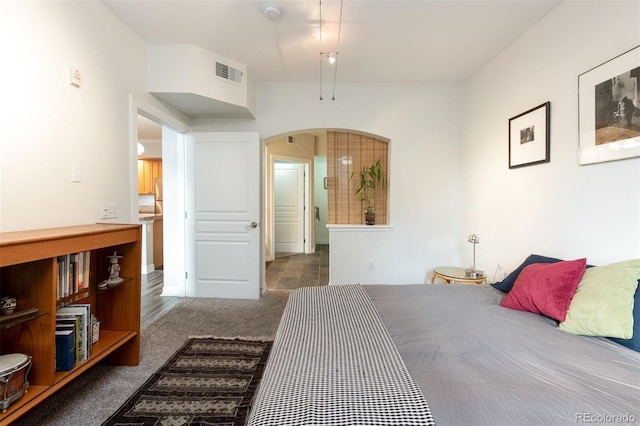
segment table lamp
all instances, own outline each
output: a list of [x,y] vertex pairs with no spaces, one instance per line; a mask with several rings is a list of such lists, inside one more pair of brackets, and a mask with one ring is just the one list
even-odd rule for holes
[[478,245],[479,241],[479,237],[475,234],[470,234],[467,241],[473,244],[473,265],[472,267],[467,269],[466,272],[466,276],[470,278],[477,278],[477,277],[482,275],[482,271],[480,271],[476,270],[475,265],[476,267],[475,256],[475,248],[477,243]]

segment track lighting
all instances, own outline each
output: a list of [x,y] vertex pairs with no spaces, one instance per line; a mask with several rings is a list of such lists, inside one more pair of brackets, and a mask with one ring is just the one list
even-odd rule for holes
[[[337,58],[338,52],[322,52],[322,1],[320,0],[319,3],[319,10],[320,8],[319,17],[320,41],[320,95],[319,99],[323,100],[322,92],[323,76],[323,62],[325,54],[330,65],[334,65],[333,75],[333,91],[332,100],[335,100],[335,91],[337,75],[337,67],[338,69]],[[339,48],[343,5],[344,0],[341,0],[340,7],[340,12],[338,24],[338,30],[336,48]]]

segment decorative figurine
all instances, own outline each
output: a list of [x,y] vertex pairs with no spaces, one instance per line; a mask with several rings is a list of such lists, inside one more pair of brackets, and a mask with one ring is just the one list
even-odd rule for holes
[[116,251],[114,251],[113,255],[106,257],[110,259],[109,274],[109,278],[99,284],[99,288],[104,288],[114,286],[123,282],[123,279],[119,276],[120,270],[120,266],[117,260],[122,258],[122,256],[118,256]]
[[11,314],[13,313],[17,305],[17,301],[16,297],[12,296],[5,296],[1,298],[0,303],[0,310],[1,314],[5,315]]

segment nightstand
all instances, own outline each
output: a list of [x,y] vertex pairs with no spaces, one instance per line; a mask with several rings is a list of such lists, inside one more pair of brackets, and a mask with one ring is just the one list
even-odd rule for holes
[[487,276],[481,271],[475,271],[479,274],[475,277],[471,277],[467,276],[466,271],[467,269],[462,267],[440,266],[434,268],[431,280],[432,285],[437,277],[442,280],[447,284],[451,284],[455,282],[478,284],[486,284]]

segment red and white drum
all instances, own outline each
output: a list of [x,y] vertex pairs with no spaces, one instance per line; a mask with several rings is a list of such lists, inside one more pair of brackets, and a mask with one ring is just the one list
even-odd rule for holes
[[27,355],[18,353],[0,355],[0,396],[2,399],[0,402],[0,408],[4,412],[9,406],[13,402],[22,396],[26,392],[29,385],[27,376],[31,366],[31,357]]

